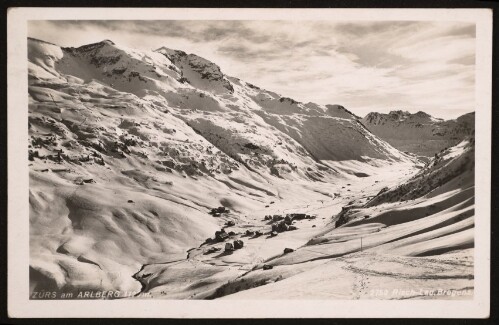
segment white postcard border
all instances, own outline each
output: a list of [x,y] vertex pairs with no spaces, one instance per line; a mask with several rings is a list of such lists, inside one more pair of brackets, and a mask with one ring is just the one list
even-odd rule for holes
[[[11,8],[8,12],[8,211],[8,313],[10,317],[38,317],[45,318],[74,317],[193,318],[329,318],[333,317],[360,318],[402,318],[413,317],[436,318],[488,318],[490,306],[490,221],[492,84],[492,10],[486,9],[253,9],[119,8]],[[29,300],[29,214],[28,197],[29,177],[26,145],[28,141],[27,114],[27,20],[59,20],[63,19],[143,20],[285,20],[289,19],[350,21],[373,20],[450,21],[474,22],[476,26],[476,163],[475,258],[475,291],[473,300],[452,301],[436,300],[396,301],[368,300],[237,300],[191,301],[149,299],[137,300]]]

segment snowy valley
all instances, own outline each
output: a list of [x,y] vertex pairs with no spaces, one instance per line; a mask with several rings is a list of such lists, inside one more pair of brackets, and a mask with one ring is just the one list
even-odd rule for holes
[[[75,48],[66,48],[40,40],[28,38],[30,213],[30,292],[53,291],[63,292],[102,291],[134,292],[125,298],[190,299],[471,299],[473,294],[474,198],[474,113],[444,122],[422,112],[414,114],[398,111],[387,114],[371,113],[361,119],[340,105],[305,104],[225,74],[216,64],[198,56],[164,47],[151,51],[134,50],[108,40]],[[465,296],[429,295],[410,289],[417,288],[469,291]],[[380,288],[391,290],[380,296]]]

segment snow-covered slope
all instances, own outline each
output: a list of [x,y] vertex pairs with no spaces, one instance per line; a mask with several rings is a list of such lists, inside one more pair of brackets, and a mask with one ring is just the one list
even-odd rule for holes
[[[354,115],[340,105],[304,104],[224,74],[217,65],[199,57],[163,47],[155,51],[137,51],[106,41],[75,48],[63,48],[38,40],[28,39],[29,83],[30,245],[30,289],[77,291],[86,289],[144,291],[161,297],[166,289],[174,298],[215,297],[226,293],[215,293],[224,283],[254,268],[261,269],[261,263],[280,255],[284,247],[300,248],[314,237],[331,231],[330,215],[344,204],[354,199],[372,197],[384,186],[408,179],[417,171],[418,160],[399,151],[367,130]],[[303,220],[296,231],[280,234],[278,238],[262,236],[245,240],[246,229],[270,231],[271,224],[262,220],[265,214],[284,214],[290,211],[318,214],[318,218]],[[231,254],[208,255],[201,244],[228,221],[235,222],[233,238],[244,239],[245,248]],[[209,214],[211,208],[224,206],[231,211],[214,216]],[[301,267],[288,273],[301,272]]]
[[[351,227],[366,224],[373,224],[380,223],[386,225],[395,225],[401,223],[415,223],[415,220],[427,227],[431,222],[421,223],[421,219],[429,219],[437,215],[448,215],[453,211],[466,211],[466,215],[473,216],[474,190],[474,158],[475,152],[474,137],[470,137],[453,147],[443,150],[435,155],[426,166],[410,178],[392,187],[386,187],[380,190],[378,194],[370,199],[362,205],[354,204],[344,207],[336,217],[335,226],[339,227],[345,225]],[[461,222],[463,218],[458,218],[452,222]]]
[[430,157],[441,150],[455,145],[461,141],[466,137],[474,135],[474,112],[466,114],[454,120],[444,120],[433,117],[422,111],[412,114],[406,111],[397,110],[386,114],[372,112],[365,116],[361,121],[371,132],[392,145],[399,150],[411,152],[421,156]]
[[435,154],[432,160],[418,173],[412,178],[406,182],[394,188],[382,192],[366,205],[373,206],[381,203],[415,199],[437,191],[443,192],[442,188],[445,184],[445,190],[453,190],[472,185],[474,178],[474,156],[475,154],[474,137],[465,139],[457,145],[443,150]]
[[[426,166],[413,176],[390,188],[384,188],[375,196],[368,195],[350,202],[333,217],[333,222],[328,224],[307,243],[290,252],[277,255],[266,261],[273,269],[256,268],[219,288],[213,295],[227,299],[302,299],[308,297],[329,299],[472,299],[474,281],[473,262],[474,232],[474,138],[468,138],[456,146],[443,150]],[[369,179],[364,184],[364,190],[369,190]],[[444,292],[439,295],[434,288]]]
[[[237,299],[301,299],[308,297],[327,299],[469,299],[473,298],[474,278],[473,265],[474,229],[474,141],[471,137],[456,146],[442,151],[432,162],[407,179],[402,179],[400,172],[390,173],[390,167],[378,178],[366,177],[362,184],[345,184],[348,190],[338,189],[339,200],[346,203],[329,223],[307,219],[292,221],[300,230],[268,237],[263,243],[252,238],[244,252],[209,257],[208,250],[195,250],[190,252],[190,258],[171,266],[146,267],[138,275],[153,273],[147,289],[154,297],[171,296],[166,291],[173,290],[178,297]],[[187,280],[180,274],[187,271],[192,263],[198,263],[197,270],[210,262],[217,267],[226,263],[244,263],[248,258],[252,263],[251,269],[217,268],[189,278],[194,284],[190,286],[181,286]],[[315,211],[320,219],[324,211],[319,204],[311,204],[306,211]],[[392,187],[379,189],[380,179],[388,180],[395,176]],[[202,286],[203,281],[212,284],[217,278],[222,280],[223,286]],[[259,252],[259,256],[267,258],[262,261],[253,261],[255,251]],[[438,288],[443,294],[435,293],[433,288]],[[346,196],[353,192],[353,200]],[[205,290],[194,290],[198,285]],[[284,252],[277,249],[287,247]],[[230,270],[236,274],[229,275]]]
[[64,56],[61,48],[53,44],[39,40],[28,38],[28,66],[29,76],[36,76],[43,79],[50,79],[60,77],[59,73],[55,70],[55,64]]

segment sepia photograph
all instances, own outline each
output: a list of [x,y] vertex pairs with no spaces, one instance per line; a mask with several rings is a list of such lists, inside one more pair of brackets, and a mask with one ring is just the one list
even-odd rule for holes
[[[27,288],[14,296],[42,307],[91,302],[107,310],[105,299],[132,306],[197,301],[223,306],[224,302],[250,309],[251,303],[318,302],[328,307],[341,302],[370,306],[396,301],[409,304],[415,301],[480,305],[481,315],[488,313],[488,255],[490,214],[487,203],[490,198],[490,80],[491,16],[487,10],[446,10],[457,17],[439,15],[438,10],[416,10],[409,20],[400,10],[385,18],[387,12],[371,9],[352,11],[346,16],[332,10],[304,13],[266,10],[248,15],[199,9],[201,16],[179,15],[166,8],[164,18],[145,9],[139,13],[116,11],[107,19],[100,8],[55,17],[58,8],[46,8],[47,15],[36,16],[27,8],[16,35],[12,69],[21,88],[12,89],[19,104],[7,109],[20,115],[18,130],[14,151],[21,157],[16,172],[27,183],[19,197],[24,208],[8,215],[23,226],[15,230],[24,241],[23,254],[15,257],[24,277],[8,272]],[[287,316],[282,314],[261,311],[269,317]]]

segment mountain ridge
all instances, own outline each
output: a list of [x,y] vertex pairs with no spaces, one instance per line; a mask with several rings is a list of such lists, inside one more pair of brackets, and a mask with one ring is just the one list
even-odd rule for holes
[[[321,265],[332,253],[324,250],[333,247],[333,255],[357,251],[356,233],[346,235],[347,246],[335,241],[334,216],[349,202],[366,202],[387,186],[408,180],[425,167],[414,155],[403,153],[375,135],[353,114],[340,105],[305,104],[224,74],[216,64],[195,56],[159,49],[165,53],[135,50],[106,41],[69,49],[28,39],[28,92],[30,243],[30,291],[50,290],[75,293],[85,290],[113,290],[149,294],[155,298],[207,299],[220,297],[275,282],[286,283],[288,277]],[[382,239],[391,241],[408,234],[399,231]],[[231,251],[229,243],[244,240],[243,248]],[[322,236],[333,245],[315,245],[314,239]],[[286,214],[304,216],[282,225]],[[361,234],[382,227],[369,225]],[[424,265],[417,269],[424,277],[428,269]],[[274,271],[264,267],[264,263],[275,265]],[[281,221],[278,234],[272,234]]]
[[474,112],[467,113],[454,119],[445,120],[433,117],[429,114],[422,111],[415,113],[410,113],[407,111],[395,110],[385,114],[376,112],[372,112],[366,115],[361,121],[372,133],[383,139],[399,150],[413,153],[421,156],[425,160],[441,150],[455,145],[467,137],[474,134]]

